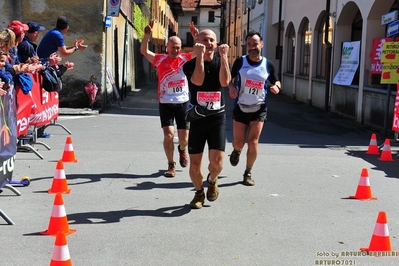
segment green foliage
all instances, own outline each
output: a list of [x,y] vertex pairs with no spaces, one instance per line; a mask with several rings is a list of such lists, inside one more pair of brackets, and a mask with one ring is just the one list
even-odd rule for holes
[[139,5],[135,4],[134,7],[134,15],[133,24],[136,30],[138,37],[139,40],[142,40],[144,36],[144,29],[145,27],[148,23],[148,18],[145,14],[146,9],[151,5],[151,1],[149,1],[145,4],[147,5]]

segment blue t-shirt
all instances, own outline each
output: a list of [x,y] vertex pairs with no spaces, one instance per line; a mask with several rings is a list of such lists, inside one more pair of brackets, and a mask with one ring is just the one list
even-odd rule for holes
[[47,58],[53,53],[58,51],[58,47],[62,47],[65,46],[64,38],[62,33],[56,28],[54,28],[46,33],[43,37],[37,49],[37,53],[40,59],[41,58]]

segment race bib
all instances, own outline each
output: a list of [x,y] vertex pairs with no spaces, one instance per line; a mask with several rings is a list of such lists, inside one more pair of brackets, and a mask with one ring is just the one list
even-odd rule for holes
[[185,80],[183,79],[181,80],[177,80],[169,81],[167,85],[167,93],[171,95],[174,94],[179,94],[183,92],[183,89],[185,85]]
[[199,91],[198,93],[197,91],[197,100],[198,104],[205,107],[209,110],[217,110],[221,109],[221,92],[203,92]]
[[255,96],[262,98],[264,98],[265,94],[264,93],[264,82],[255,80],[247,79],[245,81],[244,88],[244,92],[242,93]]

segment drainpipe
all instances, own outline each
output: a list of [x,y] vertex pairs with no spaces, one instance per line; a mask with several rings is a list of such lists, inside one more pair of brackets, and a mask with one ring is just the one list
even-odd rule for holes
[[237,16],[238,0],[235,0],[235,9],[234,24],[234,41],[233,39],[234,46],[237,46],[236,34],[236,30]]
[[125,29],[124,40],[123,44],[124,46],[123,57],[123,61],[122,80],[122,87],[121,96],[121,100],[123,100],[123,98],[127,96],[126,87],[126,82],[127,84],[126,78],[127,80],[127,52],[128,46],[127,48],[128,29],[128,22],[126,17],[125,20]]
[[279,16],[278,32],[277,47],[276,56],[279,61],[278,74],[279,79],[281,82],[282,64],[282,55],[281,38],[282,22],[281,24],[282,16],[282,0],[279,0]]
[[330,13],[330,0],[326,0],[326,4],[325,23],[325,36],[324,41],[326,45],[326,65],[325,94],[325,105],[324,110],[327,114],[329,111],[329,98],[330,86],[331,72],[330,74],[331,68],[331,63],[332,45],[329,41],[329,31],[330,23],[329,25]]
[[247,23],[247,35],[249,33],[250,25],[250,13],[251,9],[248,5]]
[[227,44],[231,45],[230,44],[230,43],[231,27],[231,14],[230,16],[231,8],[231,1],[229,1],[229,7],[228,11],[229,9],[228,20],[228,35]]

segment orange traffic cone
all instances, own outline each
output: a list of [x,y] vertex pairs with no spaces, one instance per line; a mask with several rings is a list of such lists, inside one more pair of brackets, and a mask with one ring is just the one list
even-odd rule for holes
[[63,231],[66,235],[76,232],[76,229],[70,229],[69,227],[65,209],[62,194],[58,193],[57,193],[55,197],[54,203],[49,223],[48,228],[46,231],[40,232],[41,234],[48,235],[56,235],[59,231]]
[[70,189],[68,187],[64,169],[63,161],[62,160],[58,160],[51,188],[48,191],[48,193],[52,194],[57,193],[64,193],[68,194],[70,193]]
[[390,140],[387,138],[384,143],[383,149],[381,155],[379,159],[381,161],[394,161],[392,157],[392,155],[390,145]]
[[377,142],[376,135],[377,134],[373,133],[369,144],[368,151],[367,150],[366,154],[378,155],[380,154]]
[[75,157],[75,156],[72,143],[72,138],[68,136],[66,140],[65,146],[62,158],[63,163],[64,162],[77,162],[77,160]]
[[50,264],[50,266],[72,266],[70,255],[67,243],[66,236],[64,232],[61,231],[57,233],[54,247]]
[[357,189],[355,196],[348,196],[351,198],[362,200],[377,200],[377,198],[373,198],[372,196],[371,189],[368,176],[368,172],[367,168],[363,168],[361,174]]
[[391,247],[389,234],[387,222],[386,213],[382,211],[380,211],[378,215],[378,216],[372,237],[368,248],[360,248],[360,250],[368,252],[373,251],[392,251]]

